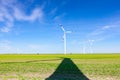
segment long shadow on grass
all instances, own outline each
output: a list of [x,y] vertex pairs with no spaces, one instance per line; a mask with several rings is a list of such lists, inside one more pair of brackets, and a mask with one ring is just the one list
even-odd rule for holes
[[35,62],[46,61],[57,61],[62,59],[47,59],[45,60],[38,60],[26,61],[28,63]]
[[13,61],[9,62],[0,62],[0,64],[4,64],[13,63],[30,63],[35,62],[39,62],[43,61],[41,62],[48,61],[57,61],[62,59],[45,59],[43,60],[34,60],[22,62],[11,62]]
[[52,75],[45,79],[46,80],[89,80],[78,68],[70,58],[64,58],[63,60],[57,68],[56,70]]

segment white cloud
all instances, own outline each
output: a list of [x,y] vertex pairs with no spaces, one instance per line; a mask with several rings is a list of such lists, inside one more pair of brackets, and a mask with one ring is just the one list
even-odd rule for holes
[[53,21],[60,23],[59,22],[61,23],[62,18],[67,14],[65,13],[63,13],[63,14],[55,16],[53,19]]
[[3,22],[4,21],[3,16],[2,12],[1,14],[0,12],[0,22]]
[[103,34],[110,33],[110,31],[112,35],[113,31],[115,33],[118,31],[116,30],[120,30],[120,23],[113,23],[113,24],[102,26],[101,26],[97,29],[90,34],[94,36],[95,36]]
[[104,26],[99,28],[94,31],[93,31],[91,35],[99,35],[103,33],[112,27],[108,25],[106,26]]
[[13,25],[13,23],[11,22],[6,22],[6,26],[5,26],[0,29],[2,33],[3,32],[7,32],[11,31],[11,29]]
[[96,40],[97,41],[103,40],[109,38],[113,36],[118,35],[120,34],[119,29],[120,31],[120,23],[116,23],[116,25],[114,22],[113,24],[100,27],[94,31],[90,34],[89,33],[89,38],[92,39]]
[[108,26],[104,26],[103,25],[102,30],[105,30],[111,28],[111,26],[110,26],[106,25]]
[[4,26],[0,26],[1,27],[0,30],[2,32],[9,32],[10,31],[12,26],[13,26],[13,23],[14,19],[13,18],[9,13],[5,7],[6,6],[1,6],[0,4],[0,23],[4,23]]
[[18,0],[1,0],[2,5],[10,6],[18,2],[16,1]]
[[5,25],[0,26],[0,32],[9,32],[13,29],[12,28],[14,25],[15,20],[20,21],[34,21],[38,19],[39,20],[41,20],[43,16],[43,12],[41,8],[35,8],[32,10],[30,15],[26,14],[25,15],[25,10],[20,8],[21,7],[19,1],[17,0],[1,0],[0,3],[0,23],[3,23]]
[[17,20],[21,20],[32,21],[36,21],[34,20],[42,18],[43,14],[41,9],[40,8],[36,8],[32,11],[31,15],[27,15],[19,9],[18,8],[14,8],[14,16]]

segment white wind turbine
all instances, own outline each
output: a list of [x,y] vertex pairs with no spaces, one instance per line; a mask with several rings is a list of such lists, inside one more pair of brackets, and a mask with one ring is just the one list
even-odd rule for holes
[[64,54],[68,53],[67,52],[66,39],[66,33],[71,33],[71,31],[66,31],[63,26],[64,25],[59,24],[59,25],[63,31],[64,33],[63,37],[64,43]]
[[84,43],[83,45],[83,54],[87,53],[86,52],[86,47]]
[[90,48],[90,53],[93,53],[93,44],[94,40],[89,40]]

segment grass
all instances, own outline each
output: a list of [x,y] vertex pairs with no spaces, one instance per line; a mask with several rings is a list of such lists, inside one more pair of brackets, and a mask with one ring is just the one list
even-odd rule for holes
[[39,55],[35,54],[1,54],[0,57],[0,80],[35,80],[43,80],[53,74],[53,73],[56,69],[61,63],[61,61],[65,58],[70,58],[79,69],[82,73],[90,79],[95,80],[119,80],[120,78],[119,73],[120,75],[120,54],[74,54],[70,55],[54,54],[43,54]]

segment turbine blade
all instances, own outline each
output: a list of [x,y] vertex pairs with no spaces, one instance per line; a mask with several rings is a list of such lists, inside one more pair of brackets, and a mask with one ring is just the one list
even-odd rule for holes
[[61,29],[65,32],[65,30],[62,25]]

